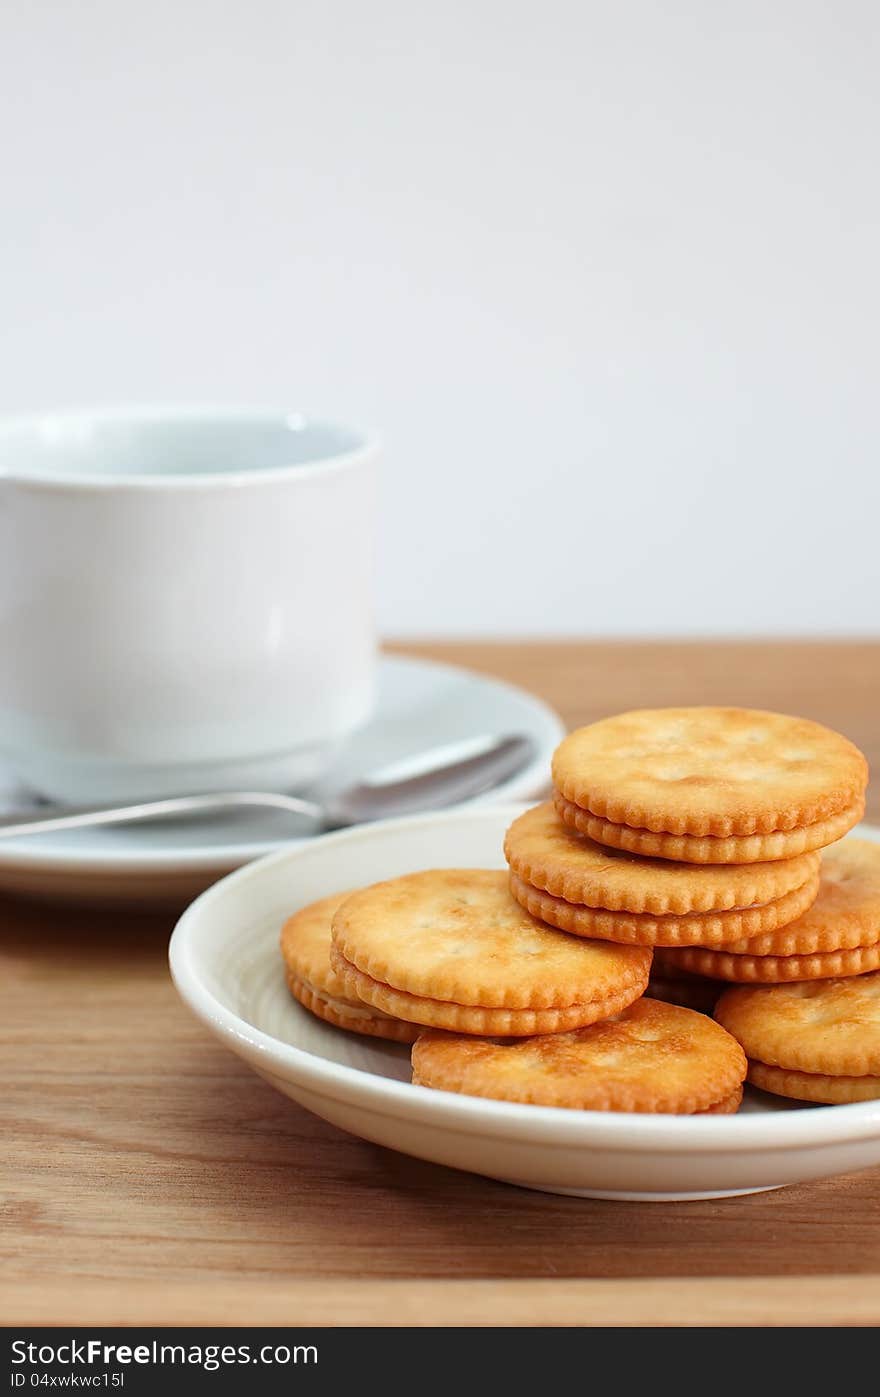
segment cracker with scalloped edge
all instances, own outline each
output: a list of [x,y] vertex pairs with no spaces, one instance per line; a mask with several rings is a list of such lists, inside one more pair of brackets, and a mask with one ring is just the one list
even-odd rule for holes
[[553,798],[555,809],[566,825],[601,844],[638,855],[699,865],[748,864],[791,858],[803,853],[822,849],[842,837],[861,820],[865,809],[864,794],[834,816],[792,830],[746,836],[713,837],[668,834],[613,823],[582,809],[555,792]]
[[862,753],[844,736],[808,719],[764,711],[736,708],[698,707],[640,710],[619,714],[572,732],[557,748],[552,761],[553,784],[565,799],[614,824],[678,835],[725,837],[788,831],[836,815],[858,801],[867,784],[867,763]]
[[612,1019],[573,1031],[515,1041],[484,1040],[429,1033],[419,1037],[412,1051],[413,1082],[436,1089],[529,1104],[588,1110],[686,1114],[734,1108],[746,1071],[746,1058],[735,1040],[707,1016],[644,997]]
[[533,887],[511,872],[509,876],[512,896],[532,915],[551,925],[574,935],[624,944],[665,947],[701,945],[716,946],[741,937],[761,934],[793,920],[804,912],[817,895],[819,883],[818,872],[805,884],[773,902],[757,907],[673,916],[654,917],[647,914],[611,912],[570,903]]
[[338,1028],[399,1042],[411,1043],[420,1031],[418,1027],[369,1007],[358,998],[345,998],[343,986],[330,965],[331,922],[333,914],[350,895],[350,891],[325,897],[299,910],[286,920],[281,931],[281,951],[286,967],[288,988],[299,1003],[317,1017]]
[[750,1059],[787,1070],[832,1076],[880,1076],[880,971],[848,978],[755,987],[738,986],[725,991],[716,1005],[715,1017],[739,1042]]
[[693,946],[670,950],[669,955],[675,958],[678,967],[696,974],[728,982],[771,985],[791,982],[825,980],[863,975],[880,967],[880,943],[869,947],[838,951],[786,956],[738,954],[721,949],[710,949]]
[[880,1098],[880,1076],[833,1076],[787,1070],[751,1060],[749,1067],[748,1080],[755,1086],[765,1091],[791,1099],[824,1104],[843,1104]]
[[401,1043],[413,1043],[422,1026],[393,1017],[358,1000],[335,998],[315,990],[313,986],[288,973],[287,980],[288,988],[295,999],[314,1016],[333,1026],[347,1031]]
[[880,843],[849,836],[822,855],[818,895],[811,906],[794,921],[781,928],[723,946],[724,951],[755,956],[770,955],[783,957],[842,951],[872,946],[880,942]]
[[434,869],[407,875],[370,886],[347,898],[333,917],[332,936],[336,955],[375,980],[410,994],[484,1008],[557,1009],[597,1000],[646,983],[651,957],[642,948],[585,942],[544,924],[520,907],[508,891],[506,870]]
[[355,997],[381,1011],[432,1028],[473,1035],[519,1037],[561,1032],[593,1023],[623,1010],[641,994],[647,982],[647,973],[643,985],[632,985],[598,999],[579,1002],[560,1007],[527,1008],[483,1007],[411,994],[376,980],[348,964],[336,953],[332,953],[339,977],[350,997]]
[[690,865],[652,859],[614,850],[572,831],[559,817],[551,801],[525,811],[508,827],[503,848],[509,866],[523,882],[568,902],[608,910],[656,916],[694,914],[767,904],[808,883],[819,870],[820,854],[810,852],[790,859],[745,865]]

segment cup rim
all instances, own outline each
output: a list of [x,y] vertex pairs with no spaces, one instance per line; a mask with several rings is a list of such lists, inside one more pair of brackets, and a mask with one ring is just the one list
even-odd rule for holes
[[293,421],[303,428],[321,428],[348,433],[358,444],[316,460],[251,469],[186,472],[166,475],[148,472],[123,474],[41,469],[24,471],[0,466],[0,485],[8,483],[27,488],[106,492],[198,490],[205,491],[281,482],[286,479],[304,480],[339,472],[373,459],[381,443],[376,433],[345,423],[281,408],[247,405],[193,404],[137,404],[117,406],[65,409],[0,416],[0,444],[16,433],[34,433],[49,424],[70,425],[90,423],[173,424],[203,419],[288,425]]

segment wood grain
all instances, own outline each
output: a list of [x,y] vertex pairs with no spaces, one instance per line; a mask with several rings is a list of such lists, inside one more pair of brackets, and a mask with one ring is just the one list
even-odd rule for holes
[[[880,1314],[880,1171],[739,1199],[677,1205],[613,1204],[530,1193],[405,1158],[340,1133],[272,1091],[210,1038],[181,1007],[167,977],[166,946],[173,917],[135,912],[93,912],[0,902],[3,1008],[0,1018],[0,1123],[4,1138],[0,1241],[0,1312],[7,1322],[285,1322],[505,1322],[505,1313],[537,1323],[630,1322],[877,1322]],[[418,650],[525,684],[557,706],[571,725],[631,705],[725,701],[803,712],[843,729],[880,768],[880,728],[874,703],[880,686],[880,644],[607,644],[421,646]],[[869,809],[880,818],[875,786]]]
[[[729,1280],[717,1277],[698,1281],[669,1278],[650,1280],[387,1280],[267,1280],[251,1275],[244,1281],[214,1281],[210,1287],[173,1281],[162,1289],[162,1306],[170,1325],[203,1325],[257,1323],[273,1326],[387,1325],[594,1326],[812,1326],[820,1316],[823,1326],[877,1325],[880,1320],[880,1292],[855,1279],[831,1274],[807,1278]],[[39,1285],[27,1281],[11,1292],[4,1316],[5,1324],[27,1324],[34,1312],[62,1310],[76,1325],[141,1325],[157,1299],[155,1284],[129,1279],[124,1286],[96,1279],[71,1296],[67,1283],[50,1280]]]

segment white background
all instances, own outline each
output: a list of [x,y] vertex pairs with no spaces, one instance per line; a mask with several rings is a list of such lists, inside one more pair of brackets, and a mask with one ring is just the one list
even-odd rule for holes
[[387,439],[379,617],[386,634],[877,632],[880,627],[878,348],[880,313],[878,161],[880,10],[872,0],[691,0],[540,0],[314,0],[57,0],[6,1],[0,45],[0,128],[4,139],[0,271],[0,411],[135,399],[275,403],[370,424]]

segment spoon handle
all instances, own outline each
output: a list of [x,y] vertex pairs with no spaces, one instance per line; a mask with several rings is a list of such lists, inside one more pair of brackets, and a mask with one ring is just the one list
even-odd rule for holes
[[53,814],[36,811],[18,814],[0,823],[0,838],[154,820],[215,813],[244,808],[269,808],[304,816],[323,824],[323,809],[312,802],[280,793],[243,791],[200,794],[145,801],[119,806],[64,807]]
[[311,832],[439,808],[463,801],[494,787],[522,767],[533,753],[532,739],[519,734],[482,741],[474,752],[472,744],[463,744],[422,755],[417,772],[396,780],[382,773],[340,792],[325,805],[282,793],[245,791],[196,794],[137,802],[119,806],[68,807],[7,814],[0,822],[0,838],[210,814],[245,808],[273,809],[307,818],[312,824]]

